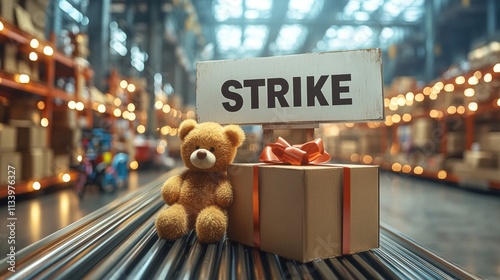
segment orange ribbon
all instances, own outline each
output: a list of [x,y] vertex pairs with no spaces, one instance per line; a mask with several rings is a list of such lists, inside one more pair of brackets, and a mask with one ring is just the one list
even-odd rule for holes
[[342,242],[341,247],[342,255],[350,254],[350,240],[351,218],[351,171],[349,167],[343,167],[343,183],[342,216]]
[[282,163],[294,165],[298,165],[317,164],[329,161],[331,157],[324,149],[322,140],[318,137],[316,140],[310,141],[300,145],[290,145],[287,141],[280,137],[279,137],[277,141],[266,146],[260,156],[260,161],[267,163]]
[[252,194],[253,194],[252,200],[253,208],[253,235],[254,247],[256,248],[260,248],[260,213],[259,190],[259,172],[258,165],[254,165],[256,166],[253,166],[253,190]]

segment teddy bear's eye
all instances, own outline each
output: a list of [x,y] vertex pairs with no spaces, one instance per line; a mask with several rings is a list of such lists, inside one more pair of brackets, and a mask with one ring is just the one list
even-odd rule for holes
[[201,149],[200,148],[200,146],[195,146],[195,150]]
[[214,152],[215,150],[214,146],[213,148],[212,146],[209,150],[211,151],[209,152]]

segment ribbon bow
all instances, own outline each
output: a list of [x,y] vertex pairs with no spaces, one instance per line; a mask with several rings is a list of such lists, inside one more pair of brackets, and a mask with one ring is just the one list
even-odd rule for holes
[[322,140],[318,137],[316,140],[310,141],[300,145],[290,145],[287,141],[280,137],[279,137],[277,141],[266,146],[260,156],[260,161],[267,163],[284,163],[296,165],[319,164],[330,160],[330,156],[324,149]]

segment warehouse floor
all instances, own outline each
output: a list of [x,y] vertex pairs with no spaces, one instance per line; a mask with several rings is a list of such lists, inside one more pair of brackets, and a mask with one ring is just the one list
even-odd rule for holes
[[[381,220],[409,237],[421,245],[447,260],[463,267],[468,271],[488,279],[500,279],[500,197],[461,189],[440,184],[436,182],[406,177],[386,172],[381,172],[381,197]],[[144,171],[131,173],[129,187],[112,194],[100,194],[94,186],[89,188],[83,200],[79,200],[72,188],[63,189],[34,197],[20,198],[16,201],[16,214],[17,220],[15,232],[16,251],[21,249],[68,225],[110,202],[119,196],[134,190],[164,174],[164,171]],[[7,227],[3,226],[0,229],[0,255],[5,256],[10,245],[7,242]],[[3,202],[0,208],[0,217],[6,217],[7,209]]]

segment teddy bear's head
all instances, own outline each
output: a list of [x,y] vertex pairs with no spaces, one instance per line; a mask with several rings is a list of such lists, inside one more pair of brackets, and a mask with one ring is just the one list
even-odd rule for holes
[[213,122],[207,122],[198,124],[195,120],[189,119],[182,122],[179,128],[179,137],[182,142],[181,147],[181,156],[187,168],[194,170],[208,172],[221,172],[225,171],[228,164],[232,163],[238,147],[242,144],[245,138],[243,130],[238,125],[229,125],[223,126]]

